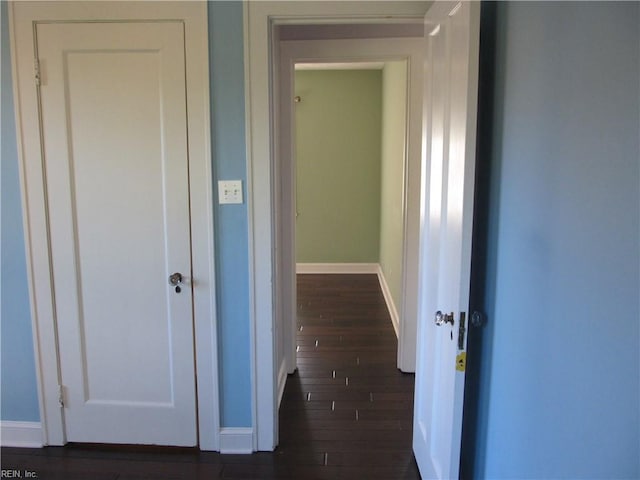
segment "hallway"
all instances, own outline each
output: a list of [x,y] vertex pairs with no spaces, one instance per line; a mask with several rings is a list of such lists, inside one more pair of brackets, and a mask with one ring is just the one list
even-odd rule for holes
[[420,479],[411,449],[414,375],[401,373],[396,367],[397,341],[377,277],[373,275],[305,275],[297,275],[298,307],[298,371],[288,379],[280,410],[280,443],[278,453],[288,458],[293,478],[342,479]]

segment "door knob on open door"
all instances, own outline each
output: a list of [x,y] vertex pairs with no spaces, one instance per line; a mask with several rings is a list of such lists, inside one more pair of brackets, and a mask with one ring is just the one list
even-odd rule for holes
[[176,286],[182,283],[183,279],[183,277],[181,273],[177,272],[170,275],[168,280],[170,285],[172,286]]
[[471,322],[472,326],[476,327],[480,327],[484,325],[486,322],[486,317],[483,312],[475,311],[472,314],[471,318]]
[[435,323],[437,326],[441,326],[442,324],[449,323],[453,326],[454,324],[454,316],[453,312],[449,314],[444,314],[440,311],[435,312]]

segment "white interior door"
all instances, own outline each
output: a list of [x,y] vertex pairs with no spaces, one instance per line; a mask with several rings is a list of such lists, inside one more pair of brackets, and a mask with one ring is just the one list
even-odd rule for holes
[[[425,16],[427,57],[426,66],[425,125],[425,164],[422,187],[420,295],[414,418],[414,453],[423,478],[453,479],[459,477],[459,469],[465,370],[466,334],[460,327],[467,328],[469,298],[476,134],[480,2],[437,2]],[[437,326],[434,320],[436,310],[442,312]]]
[[[39,59],[41,115],[49,213],[49,228],[66,436],[66,441],[196,446],[197,442],[192,297],[184,38],[184,25],[177,22],[47,23],[37,24],[37,54]],[[178,291],[168,283],[168,276],[177,271],[185,277]]]

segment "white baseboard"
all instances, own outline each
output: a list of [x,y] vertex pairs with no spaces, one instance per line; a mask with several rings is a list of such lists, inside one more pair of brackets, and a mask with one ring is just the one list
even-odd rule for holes
[[[1,439],[0,445],[7,447],[42,448],[43,444],[42,430],[40,422],[0,421]],[[220,453],[235,454],[248,454],[253,453],[253,429],[241,427],[227,427],[220,430]]]
[[399,315],[392,297],[389,287],[387,283],[382,269],[380,265],[377,265],[377,272],[378,278],[381,288],[391,319],[394,330],[397,338],[399,338]]
[[296,263],[296,273],[301,274],[377,274],[379,269],[378,263]]
[[249,454],[253,453],[253,429],[249,427],[224,427],[220,429],[220,454]]
[[281,362],[278,374],[278,408],[280,406],[284,392],[288,376],[286,365],[286,359],[283,358],[282,362]]
[[43,448],[43,436],[41,422],[7,421],[0,421],[0,445],[7,447]]

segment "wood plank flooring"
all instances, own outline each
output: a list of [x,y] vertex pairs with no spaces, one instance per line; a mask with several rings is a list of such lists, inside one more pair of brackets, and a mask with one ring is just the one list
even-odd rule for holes
[[298,371],[289,377],[280,409],[280,444],[275,452],[262,452],[251,455],[223,455],[191,449],[140,447],[116,447],[77,445],[39,449],[2,448],[1,469],[20,471],[25,479],[27,471],[35,473],[39,479],[81,480],[103,480],[282,479],[358,480],[363,479],[420,479],[411,450],[414,375],[400,373],[395,367],[397,344],[389,316],[375,275],[298,275]]
[[298,372],[289,378],[281,404],[279,452],[293,457],[306,455],[311,461],[306,465],[294,464],[292,468],[293,478],[350,479],[415,479],[419,477],[411,449],[414,375],[400,373],[396,367],[397,341],[376,275],[298,275],[298,354]]

